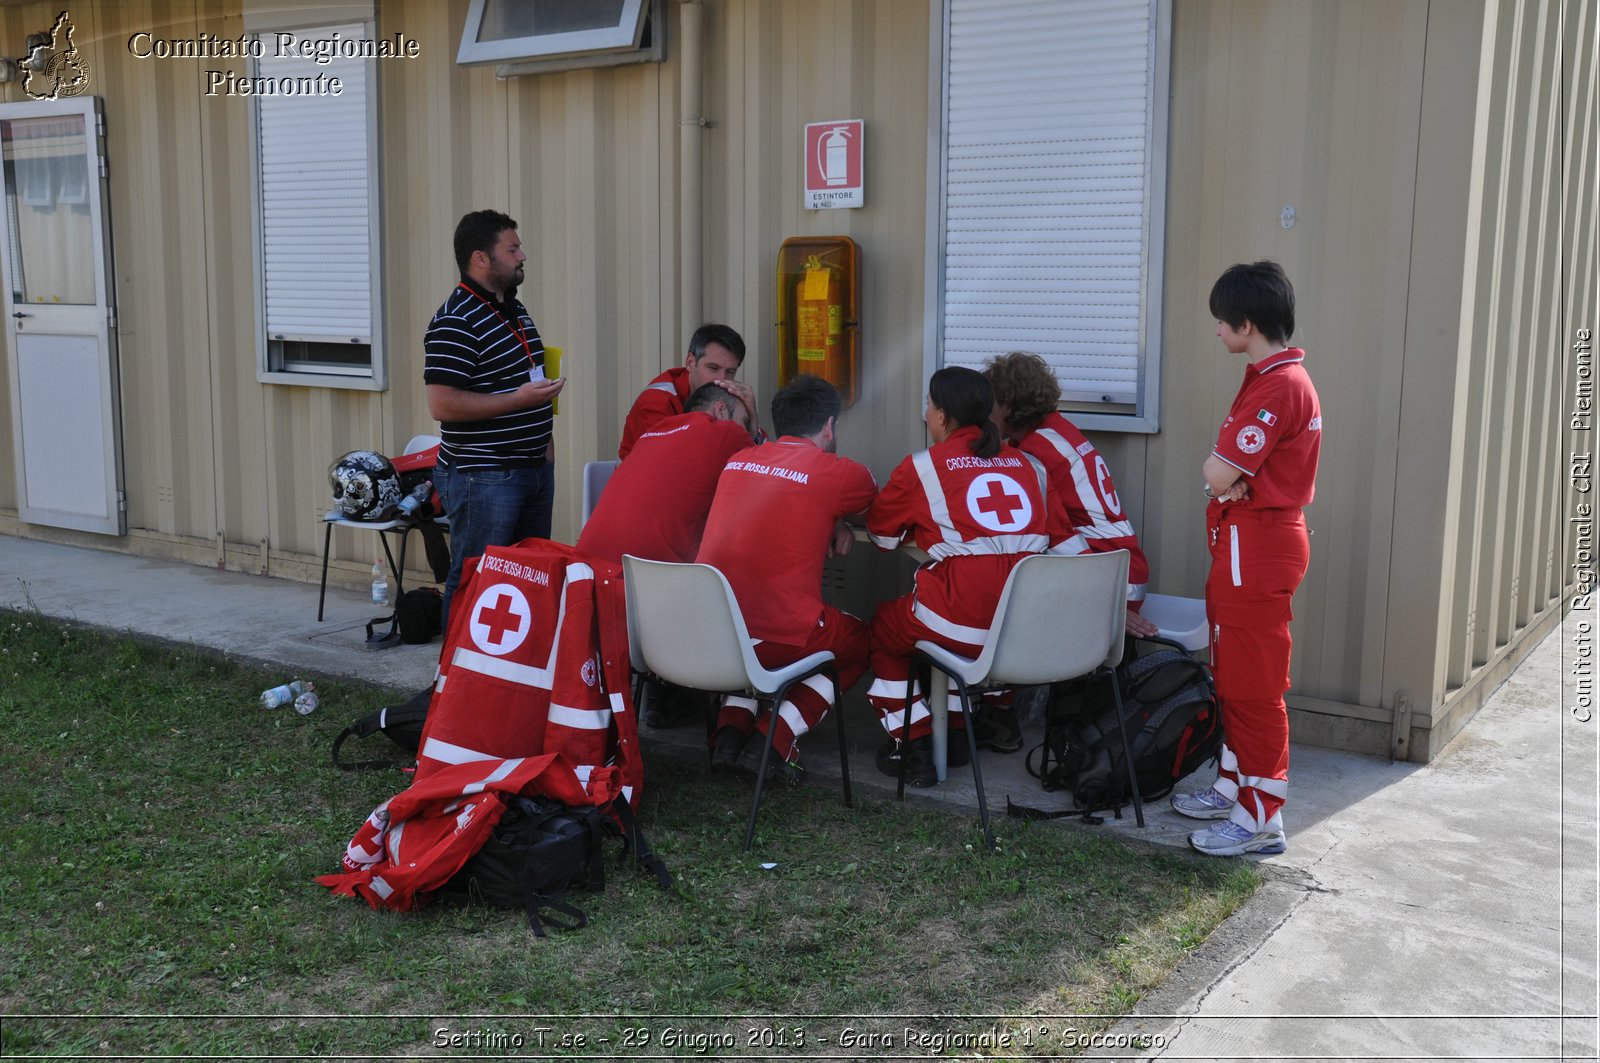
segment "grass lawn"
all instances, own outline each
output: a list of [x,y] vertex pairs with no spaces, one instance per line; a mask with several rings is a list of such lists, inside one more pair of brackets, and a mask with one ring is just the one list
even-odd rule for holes
[[[372,808],[408,783],[399,771],[341,774],[328,760],[332,738],[357,715],[395,699],[395,691],[329,680],[316,715],[261,710],[256,695],[284,678],[219,658],[59,624],[31,613],[0,612],[0,1054],[11,1055],[353,1057],[681,1056],[926,1056],[941,1048],[1008,1059],[1074,1054],[1072,1035],[1103,1028],[1128,1009],[1259,885],[1251,865],[1126,844],[1082,825],[996,819],[1002,851],[985,855],[976,818],[859,793],[851,811],[828,784],[774,792],[764,801],[756,849],[774,870],[738,853],[750,790],[695,763],[658,755],[648,765],[641,825],[677,880],[673,891],[612,862],[604,895],[575,895],[592,919],[587,929],[534,939],[520,911],[443,905],[395,916],[331,894],[311,879],[336,870],[346,842]],[[365,747],[391,751],[380,736]]]

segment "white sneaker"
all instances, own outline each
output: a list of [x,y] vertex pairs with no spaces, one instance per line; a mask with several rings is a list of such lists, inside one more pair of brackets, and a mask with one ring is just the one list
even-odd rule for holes
[[1248,853],[1275,854],[1286,851],[1286,839],[1283,831],[1278,830],[1254,833],[1229,820],[1190,834],[1188,839],[1192,847],[1203,854],[1214,856],[1234,856]]
[[1187,817],[1202,820],[1227,819],[1235,803],[1212,787],[1202,791],[1184,794],[1175,793],[1170,799],[1170,804],[1173,810]]

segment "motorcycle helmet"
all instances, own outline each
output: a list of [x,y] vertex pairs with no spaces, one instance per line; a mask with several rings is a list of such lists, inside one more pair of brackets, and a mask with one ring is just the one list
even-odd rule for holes
[[388,458],[369,450],[356,450],[348,453],[337,459],[328,469],[334,510],[348,520],[378,520],[397,506],[401,499],[400,476]]

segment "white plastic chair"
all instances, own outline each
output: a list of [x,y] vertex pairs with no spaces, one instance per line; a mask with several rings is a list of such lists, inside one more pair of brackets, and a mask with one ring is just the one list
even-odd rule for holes
[[620,462],[616,460],[607,461],[591,461],[585,464],[583,472],[582,499],[583,521],[585,525],[592,514],[607,483]]
[[[928,640],[917,642],[910,677],[933,667],[956,682],[967,724],[965,728],[986,844],[995,848],[972,723],[975,695],[986,688],[1042,685],[1098,673],[1110,674],[1138,826],[1145,826],[1128,736],[1122,721],[1122,705],[1116,667],[1124,657],[1128,551],[1120,551],[1076,556],[1033,555],[1016,564],[1008,577],[991,626],[979,656],[970,660]],[[936,748],[943,751],[947,737],[946,697],[929,682],[929,702]],[[902,757],[897,796],[904,798],[906,756]],[[903,729],[909,725],[912,688],[909,676]]]
[[1147,595],[1140,615],[1159,627],[1159,636],[1176,644],[1191,654],[1209,646],[1209,633],[1204,600],[1151,593]]
[[[396,600],[403,589],[402,576],[405,565],[408,539],[415,522],[402,519],[379,521],[355,521],[341,516],[335,511],[329,510],[323,514],[325,532],[317,619],[320,623],[324,617],[327,575],[331,545],[331,536],[335,527],[348,528],[378,533],[381,546],[395,580],[394,596]],[[400,454],[407,455],[418,453],[439,444],[441,440],[438,435],[419,434],[414,435]],[[390,547],[388,537],[389,532],[397,532],[400,540],[398,562]],[[447,527],[449,522],[443,517],[437,517],[435,522]]]
[[[644,676],[652,675],[688,688],[728,694],[745,694],[771,706],[780,705],[789,688],[815,675],[825,675],[832,682],[845,806],[853,805],[845,731],[833,653],[818,652],[777,670],[768,670],[757,658],[741,611],[726,578],[714,566],[654,561],[624,554],[623,565],[631,665],[640,678],[635,690],[636,704]],[[750,850],[776,728],[769,725],[742,851]]]

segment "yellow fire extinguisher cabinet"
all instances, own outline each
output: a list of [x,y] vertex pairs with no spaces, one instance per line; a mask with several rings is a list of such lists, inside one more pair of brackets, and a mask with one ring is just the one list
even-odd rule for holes
[[780,387],[799,375],[810,374],[826,379],[840,391],[845,409],[855,404],[859,390],[858,348],[859,332],[859,245],[848,236],[792,237],[782,242],[778,258],[777,279],[778,378]]

